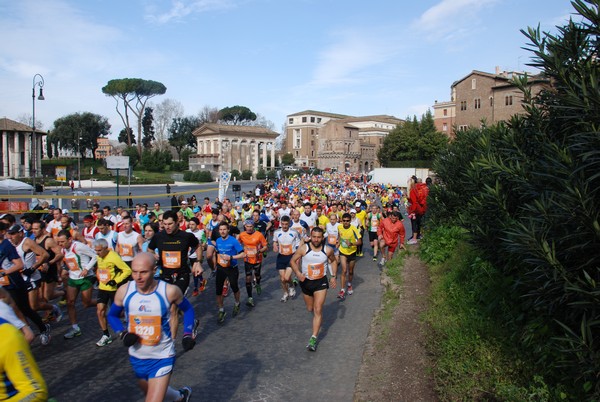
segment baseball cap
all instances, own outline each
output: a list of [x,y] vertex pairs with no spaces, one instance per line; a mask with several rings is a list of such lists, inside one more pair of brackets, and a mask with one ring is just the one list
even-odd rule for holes
[[182,201],[181,202],[182,206],[184,204],[188,204],[188,202],[184,200]]
[[355,213],[358,212],[354,209],[351,209],[350,212],[351,213]]
[[62,212],[62,214],[68,214],[69,212],[69,210],[67,209],[63,209]]
[[250,219],[248,219],[244,221],[244,226],[249,225],[254,226],[254,221]]
[[20,232],[24,230],[22,226],[18,224],[16,224],[12,226],[7,230],[7,233],[12,234]]

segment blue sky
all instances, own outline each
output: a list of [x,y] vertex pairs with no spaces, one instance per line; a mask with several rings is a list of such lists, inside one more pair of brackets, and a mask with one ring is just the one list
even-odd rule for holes
[[308,109],[351,115],[389,114],[401,118],[424,113],[436,101],[450,100],[450,84],[475,69],[494,73],[496,65],[505,70],[532,70],[525,66],[532,54],[520,48],[527,42],[519,30],[540,24],[542,30],[549,31],[568,20],[574,8],[565,0],[305,0],[0,0],[0,25],[3,31],[0,46],[0,116],[15,119],[32,113],[31,90],[33,74],[40,73],[45,77],[44,93],[46,101],[36,101],[36,118],[49,130],[55,119],[71,113],[88,111],[109,117],[114,139],[123,126],[114,108],[114,100],[100,91],[110,79],[130,77],[161,81],[167,88],[166,94],[153,100],[157,103],[167,98],[182,102],[186,115],[195,115],[206,105],[219,108],[242,104],[274,123],[276,131],[281,131],[286,115]]

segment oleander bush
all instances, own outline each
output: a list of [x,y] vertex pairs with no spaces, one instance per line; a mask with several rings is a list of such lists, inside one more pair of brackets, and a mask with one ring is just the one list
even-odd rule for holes
[[478,295],[483,307],[508,306],[504,311],[507,326],[516,329],[510,333],[511,340],[530,353],[540,379],[553,390],[561,389],[561,398],[577,400],[596,400],[600,398],[600,69],[598,58],[600,41],[598,0],[576,0],[572,3],[578,15],[551,35],[533,27],[523,32],[529,42],[526,46],[533,54],[530,66],[540,69],[548,87],[535,96],[530,90],[530,77],[518,76],[513,80],[523,93],[524,114],[512,117],[508,122],[457,133],[457,139],[433,162],[440,184],[431,191],[431,221],[437,223],[457,223],[468,231],[470,241],[481,257],[510,288],[510,293],[490,292]]

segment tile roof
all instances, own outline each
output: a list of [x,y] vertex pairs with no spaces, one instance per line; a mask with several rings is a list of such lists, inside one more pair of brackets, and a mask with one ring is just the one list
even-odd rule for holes
[[[27,132],[31,132],[32,128],[25,124],[6,118],[0,118],[0,131],[12,131]],[[47,133],[36,128],[36,133],[41,133],[45,134]]]

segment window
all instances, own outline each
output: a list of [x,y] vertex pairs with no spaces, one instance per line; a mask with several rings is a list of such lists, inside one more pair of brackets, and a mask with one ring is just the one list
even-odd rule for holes
[[465,131],[469,128],[468,127],[467,125],[460,125],[459,127],[458,125],[458,130],[461,131]]
[[494,103],[494,99],[491,95],[489,98],[490,103],[490,107],[493,107]]
[[461,101],[460,104],[460,110],[463,111],[467,110],[467,102],[465,101]]
[[289,118],[289,124],[293,124],[294,120],[293,118]]
[[447,127],[447,123],[443,123],[442,131],[445,131],[443,132],[447,131],[448,125]]
[[474,98],[474,109],[480,109],[481,107],[481,100],[480,98],[476,98],[475,100]]
[[471,80],[471,84],[472,90],[475,90],[476,88],[476,78],[474,78]]
[[317,118],[317,123],[321,123],[321,118]]
[[299,151],[295,151],[295,157],[299,157]]
[[314,157],[314,151],[311,151],[311,157]]
[[311,116],[310,120],[312,124],[313,123],[315,122],[315,117]]
[[311,146],[314,147],[314,140],[311,140]]
[[448,113],[447,109],[443,109],[443,116],[447,116],[447,111]]
[[505,96],[505,105],[508,106],[509,106],[513,104],[513,97],[512,95],[509,95]]
[[315,131],[316,130],[311,130],[311,135],[314,135]]
[[302,117],[302,122],[305,123],[307,122],[307,117]]

